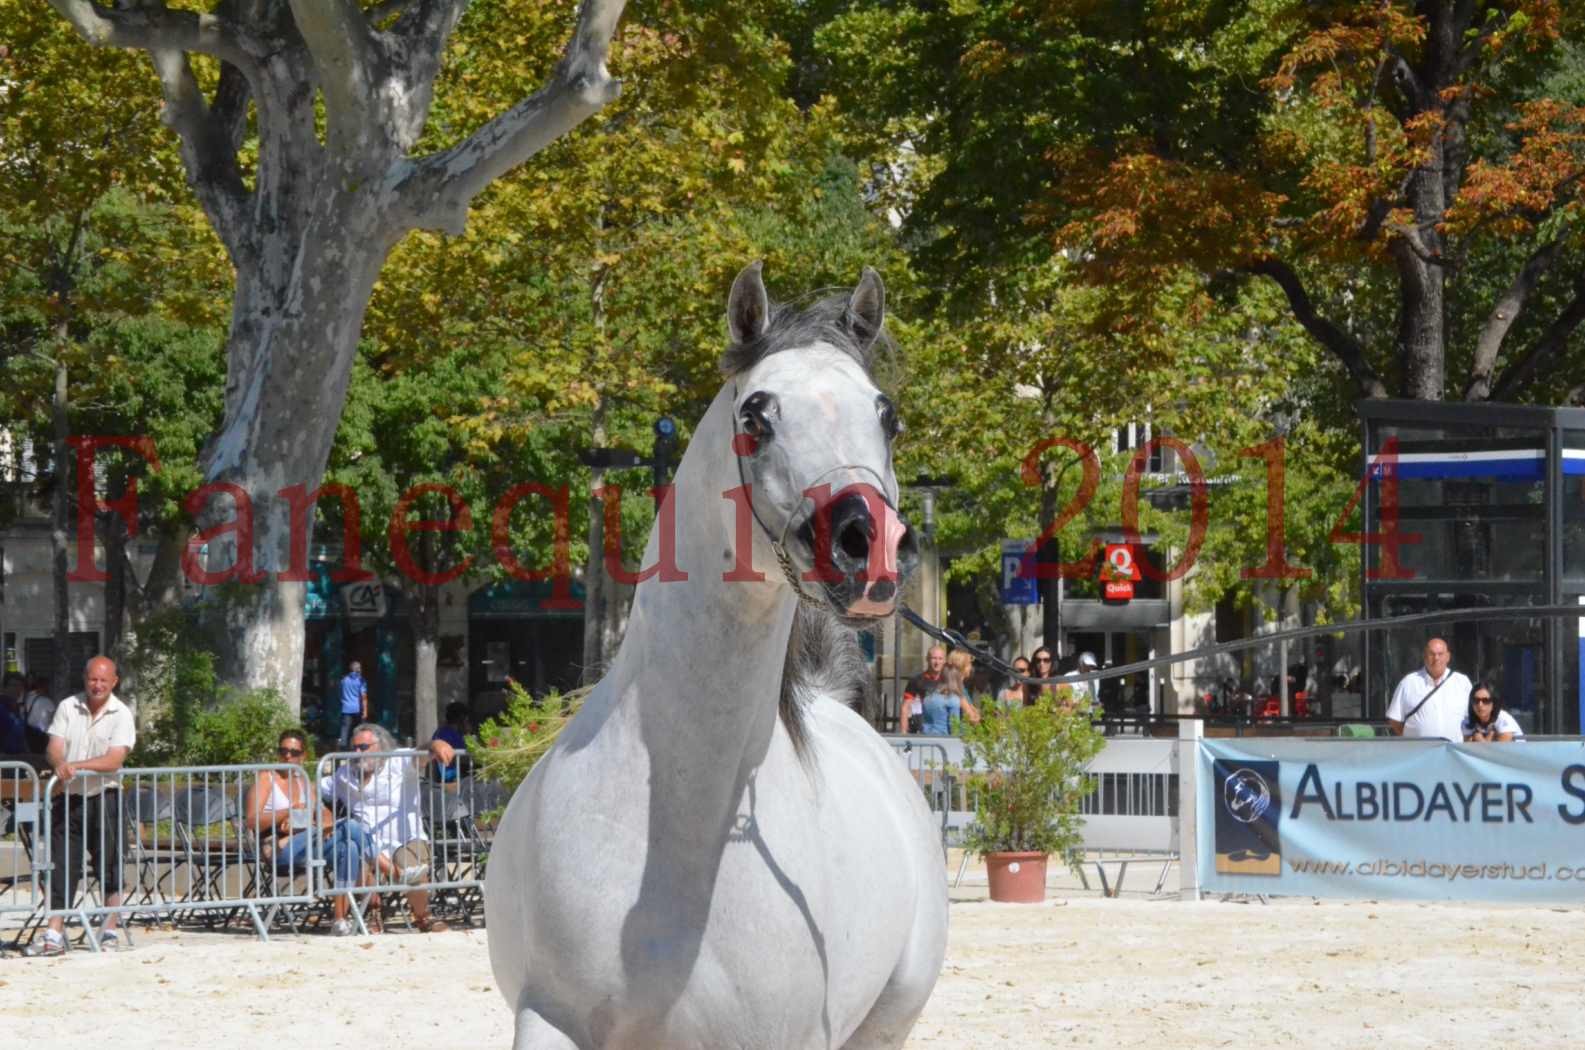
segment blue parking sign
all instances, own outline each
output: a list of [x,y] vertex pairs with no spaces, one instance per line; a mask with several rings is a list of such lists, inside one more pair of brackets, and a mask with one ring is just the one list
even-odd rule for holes
[[1002,602],[1006,604],[1033,605],[1040,602],[1038,583],[1035,571],[1035,554],[1034,545],[1031,541],[1003,540],[1002,545],[1000,586]]

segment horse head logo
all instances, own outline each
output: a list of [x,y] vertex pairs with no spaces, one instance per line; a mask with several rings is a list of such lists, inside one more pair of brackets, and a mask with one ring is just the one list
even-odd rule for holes
[[1237,821],[1248,824],[1259,820],[1269,809],[1272,799],[1269,786],[1261,775],[1247,768],[1240,768],[1226,777],[1223,787],[1223,801],[1229,814]]

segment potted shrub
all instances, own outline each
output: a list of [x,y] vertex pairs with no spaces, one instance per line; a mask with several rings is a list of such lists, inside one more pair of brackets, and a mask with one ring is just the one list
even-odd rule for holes
[[976,807],[975,821],[966,830],[966,849],[986,860],[992,901],[1037,902],[1044,899],[1047,858],[1055,853],[1071,864],[1081,841],[1079,804],[1095,785],[1082,772],[1104,744],[1103,736],[1092,727],[1089,705],[1073,703],[1071,689],[1044,696],[1037,703],[983,719],[978,725],[964,726],[965,770]]

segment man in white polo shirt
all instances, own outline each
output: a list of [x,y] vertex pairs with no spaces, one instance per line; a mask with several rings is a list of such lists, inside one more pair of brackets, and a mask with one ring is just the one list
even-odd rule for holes
[[1467,713],[1471,684],[1466,676],[1449,668],[1451,653],[1444,639],[1434,637],[1427,642],[1424,652],[1424,667],[1408,674],[1399,682],[1386,712],[1386,718],[1394,735],[1416,738],[1439,738],[1457,743],[1463,740],[1461,724]]
[[[104,893],[104,906],[114,908],[121,903],[121,849],[123,833],[117,775],[136,741],[133,712],[112,692],[118,680],[113,661],[97,655],[86,663],[83,692],[60,702],[50,726],[47,757],[61,788],[52,802],[50,852],[54,867],[50,881],[51,909],[60,910],[69,907],[90,854]],[[63,916],[52,916],[36,954],[59,955],[66,951]],[[102,947],[118,947],[117,914],[107,913],[99,937]]]

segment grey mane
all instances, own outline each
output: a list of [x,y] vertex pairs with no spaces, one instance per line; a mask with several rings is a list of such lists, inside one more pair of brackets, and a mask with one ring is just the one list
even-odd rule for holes
[[844,624],[832,613],[806,602],[799,601],[785,657],[779,701],[779,715],[797,755],[806,763],[811,760],[806,720],[808,704],[815,695],[826,694],[843,704],[858,705],[866,713],[873,706],[874,692],[869,669],[855,629]]
[[869,333],[855,330],[856,321],[848,309],[850,299],[848,291],[825,296],[803,309],[792,303],[771,304],[770,322],[763,334],[754,340],[729,345],[722,355],[719,368],[727,378],[741,374],[773,354],[822,342],[841,350],[858,362],[873,379],[873,368],[878,356],[889,356],[893,347],[889,334],[884,328],[871,339]]

